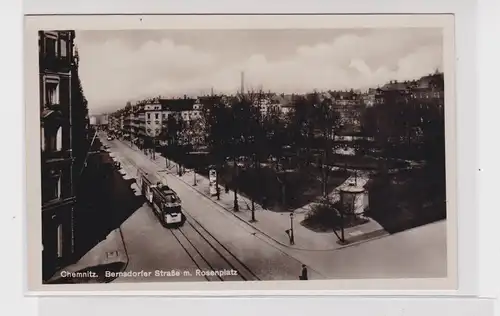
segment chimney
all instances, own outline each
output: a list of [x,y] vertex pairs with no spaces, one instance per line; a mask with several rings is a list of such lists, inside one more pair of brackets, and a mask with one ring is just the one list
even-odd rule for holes
[[240,90],[243,95],[244,91],[244,73],[242,70],[241,75],[241,83],[240,83],[241,85]]

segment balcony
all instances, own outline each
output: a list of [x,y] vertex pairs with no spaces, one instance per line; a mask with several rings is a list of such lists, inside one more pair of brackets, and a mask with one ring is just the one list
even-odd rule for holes
[[47,54],[40,55],[39,61],[40,71],[66,72],[70,71],[72,64],[72,60],[69,56],[65,57],[56,56]]
[[45,106],[41,109],[40,114],[41,119],[44,125],[60,125],[64,120],[64,116],[67,115],[67,108],[60,104],[52,103],[48,103],[50,104],[45,104]]
[[68,150],[61,150],[59,151],[47,149],[41,152],[41,158],[42,162],[46,164],[55,163],[69,162],[72,161],[71,152]]
[[70,210],[70,208],[64,208],[65,206],[73,204],[76,202],[76,197],[72,197],[64,198],[54,199],[47,201],[43,201],[42,204],[42,212],[49,211],[53,211],[54,209],[58,209],[60,208],[66,210]]
[[53,111],[61,111],[62,113],[63,107],[61,104],[57,103],[47,103],[49,104],[45,104],[45,109]]

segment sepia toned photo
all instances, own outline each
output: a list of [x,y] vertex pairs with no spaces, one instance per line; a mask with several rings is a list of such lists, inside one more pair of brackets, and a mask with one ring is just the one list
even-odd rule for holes
[[[384,283],[401,280],[444,280],[450,290],[455,279],[454,223],[454,162],[453,97],[453,21],[445,17],[397,19],[353,19],[330,16],[316,17],[325,22],[305,28],[298,22],[287,27],[280,17],[259,23],[256,17],[243,17],[246,27],[210,27],[208,23],[166,23],[141,21],[126,27],[104,27],[107,16],[102,16],[99,23],[84,22],[85,18],[42,23],[33,18],[26,35],[27,115],[28,194],[27,225],[29,282],[34,290],[75,289],[92,284],[94,289],[176,289],[189,284],[218,284],[217,289],[246,289],[245,284],[282,284],[281,289],[336,289],[335,282],[343,282],[342,290],[363,288],[359,282],[369,282],[371,289],[385,288]],[[256,27],[247,27],[254,18]]]

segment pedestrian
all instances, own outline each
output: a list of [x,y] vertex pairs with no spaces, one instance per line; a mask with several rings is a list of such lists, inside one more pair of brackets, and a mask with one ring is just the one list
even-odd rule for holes
[[301,276],[300,274],[299,279],[301,280],[308,280],[308,273],[307,268],[305,264],[302,264]]
[[229,193],[229,187],[227,182],[225,182],[225,192],[228,193]]

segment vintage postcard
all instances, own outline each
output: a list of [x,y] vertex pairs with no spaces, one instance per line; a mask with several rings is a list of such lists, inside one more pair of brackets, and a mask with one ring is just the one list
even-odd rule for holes
[[27,290],[36,292],[115,291],[196,291],[204,295],[214,291],[311,291],[334,290],[457,290],[455,161],[454,18],[448,15],[364,16],[344,15],[172,16],[29,16],[25,18],[25,72],[27,180]]

